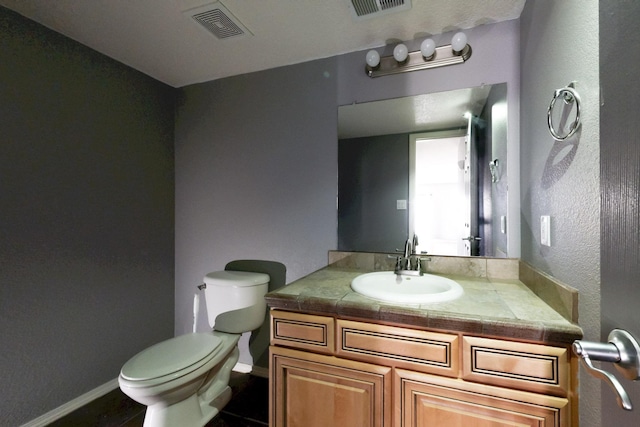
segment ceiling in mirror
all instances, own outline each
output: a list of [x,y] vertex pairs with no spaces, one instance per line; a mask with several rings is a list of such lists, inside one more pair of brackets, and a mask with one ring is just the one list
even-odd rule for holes
[[491,89],[490,84],[478,87],[458,89],[459,90],[418,95],[414,96],[341,106],[338,113],[338,135],[339,139],[412,132],[421,132],[466,127],[467,121],[463,114],[469,112],[475,116],[479,115],[484,107]]

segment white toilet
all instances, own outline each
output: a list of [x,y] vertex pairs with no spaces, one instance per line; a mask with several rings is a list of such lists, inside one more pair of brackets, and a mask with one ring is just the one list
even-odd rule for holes
[[133,357],[122,367],[119,377],[119,384],[122,391],[134,400],[147,406],[144,427],[193,426],[203,426],[210,420],[227,404],[231,397],[231,390],[228,384],[231,371],[238,361],[239,355],[237,344],[242,333],[254,330],[263,324],[266,311],[264,296],[267,292],[269,279],[268,274],[236,271],[220,271],[207,274],[204,279],[204,291],[209,323],[214,331],[206,333],[192,333],[176,337],[149,347]]

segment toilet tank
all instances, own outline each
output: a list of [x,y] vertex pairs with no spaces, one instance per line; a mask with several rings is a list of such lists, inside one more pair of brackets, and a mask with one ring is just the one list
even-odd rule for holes
[[218,271],[209,273],[204,277],[205,289],[205,302],[208,316],[209,324],[214,330],[229,333],[242,333],[255,330],[263,324],[266,312],[266,303],[264,297],[267,292],[270,278],[267,274],[261,273],[238,271]]

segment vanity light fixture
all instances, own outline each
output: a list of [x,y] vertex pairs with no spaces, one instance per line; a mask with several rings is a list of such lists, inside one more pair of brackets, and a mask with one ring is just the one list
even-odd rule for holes
[[381,59],[379,53],[375,50],[371,50],[367,52],[366,57],[366,61],[367,65],[373,68],[377,67],[379,64]]
[[425,39],[422,43],[419,51],[408,52],[406,45],[402,44],[395,46],[392,56],[380,57],[379,53],[375,50],[368,51],[366,55],[366,64],[365,71],[369,77],[377,77],[394,74],[439,67],[463,63],[470,58],[472,51],[471,47],[467,42],[467,38],[464,33],[458,32],[453,37],[450,45],[436,47],[435,42],[431,39]]
[[401,44],[396,45],[393,52],[393,56],[395,60],[399,63],[403,63],[407,59],[408,55],[408,49],[405,44],[399,43]]

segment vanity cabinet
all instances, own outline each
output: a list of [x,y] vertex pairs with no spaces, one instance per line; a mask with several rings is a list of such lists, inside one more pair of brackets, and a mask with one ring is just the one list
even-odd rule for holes
[[498,427],[512,426],[567,427],[572,423],[572,407],[576,407],[572,393],[571,354],[567,348],[395,326],[276,310],[271,311],[270,383],[270,425],[277,427],[352,426],[426,427],[455,426]]

